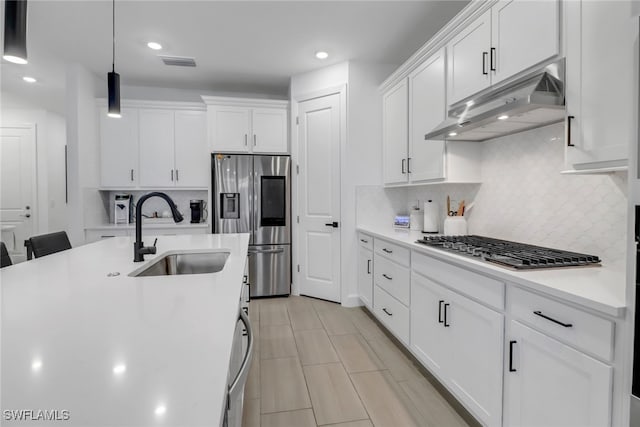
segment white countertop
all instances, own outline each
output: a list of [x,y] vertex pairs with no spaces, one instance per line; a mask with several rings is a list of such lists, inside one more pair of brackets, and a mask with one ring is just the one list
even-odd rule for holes
[[[147,220],[143,220],[143,233],[146,229],[153,228],[151,229],[168,228],[209,228],[209,223],[191,223],[186,219],[180,223],[176,223],[170,219],[168,220],[159,220],[161,221]],[[135,230],[136,224],[134,223],[124,224],[104,223],[106,224],[85,225],[85,230]]]
[[546,269],[541,270],[513,271],[457,254],[428,247],[414,242],[424,236],[420,231],[411,231],[406,229],[361,227],[356,228],[360,231],[378,237],[388,239],[398,244],[420,251],[436,258],[482,274],[489,275],[509,283],[514,283],[530,289],[537,290],[600,312],[604,314],[616,317],[623,316],[625,309],[625,292],[626,282],[625,273],[620,271],[609,268],[605,265],[598,267]]
[[[249,238],[249,234],[205,234],[198,235],[162,236],[157,241],[157,255],[146,255],[144,263],[133,263],[133,238],[121,237],[101,241],[5,268],[0,270],[1,344],[1,410],[69,410],[70,420],[55,423],[74,426],[219,426],[222,419],[233,336],[237,318]],[[192,249],[228,250],[230,255],[223,270],[217,273],[158,277],[128,277],[129,273],[168,251]],[[52,421],[8,422],[2,413],[2,425],[51,425]],[[120,272],[118,277],[107,277],[108,272]]]

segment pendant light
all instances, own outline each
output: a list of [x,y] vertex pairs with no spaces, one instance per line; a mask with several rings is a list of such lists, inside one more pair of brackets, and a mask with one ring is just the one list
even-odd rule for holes
[[27,28],[27,0],[5,0],[4,40],[4,45],[3,58],[7,61],[18,64],[27,64],[26,32]]
[[112,60],[112,71],[108,73],[107,79],[108,81],[108,117],[121,118],[120,99],[120,78],[119,74],[115,72],[115,0],[112,0],[112,39],[113,43]]

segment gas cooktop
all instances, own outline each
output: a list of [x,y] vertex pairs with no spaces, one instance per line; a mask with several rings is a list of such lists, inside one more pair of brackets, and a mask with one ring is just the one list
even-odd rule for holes
[[536,246],[474,235],[465,236],[426,236],[416,242],[430,247],[484,260],[509,269],[522,270],[549,268],[600,266],[600,259],[596,256]]

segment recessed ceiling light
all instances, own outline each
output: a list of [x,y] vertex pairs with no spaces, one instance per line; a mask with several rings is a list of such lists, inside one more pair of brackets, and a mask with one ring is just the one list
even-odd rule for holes
[[323,51],[319,51],[314,55],[319,59],[325,59],[329,56],[327,52]]
[[116,375],[121,375],[125,373],[126,371],[126,365],[124,364],[118,364],[113,367],[113,373]]
[[498,117],[498,120],[505,120],[509,118],[509,116],[507,115],[502,115]]
[[121,118],[121,114],[117,113],[107,113],[108,117],[115,118]]
[[35,83],[37,80],[35,78],[27,76],[24,76],[23,79],[26,82],[31,83]]
[[31,364],[32,371],[36,372],[41,370],[42,366],[42,361],[39,359],[34,359],[32,362],[32,366]]
[[164,405],[160,405],[156,407],[154,412],[157,416],[161,416],[165,414],[166,412],[166,408]]
[[162,49],[162,45],[156,42],[148,42],[147,45],[150,49],[156,50],[160,50]]
[[451,132],[447,135],[452,137],[454,136],[457,136],[457,133],[455,132]]

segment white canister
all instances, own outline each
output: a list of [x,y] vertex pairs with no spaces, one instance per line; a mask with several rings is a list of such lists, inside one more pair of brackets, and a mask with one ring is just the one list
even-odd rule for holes
[[423,226],[423,215],[422,210],[414,208],[410,210],[410,229],[413,230],[418,230],[418,231],[422,230]]
[[437,203],[431,200],[429,200],[424,203],[424,222],[422,231],[426,233],[438,233],[439,229],[439,207]]
[[446,216],[444,223],[444,235],[467,235],[467,222],[465,216]]

